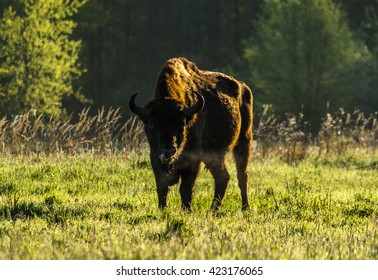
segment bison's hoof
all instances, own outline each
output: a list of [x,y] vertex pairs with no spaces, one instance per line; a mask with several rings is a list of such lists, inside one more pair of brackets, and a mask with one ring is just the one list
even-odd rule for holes
[[249,211],[250,209],[249,205],[247,203],[246,205],[242,205],[242,211]]
[[192,213],[192,208],[189,206],[182,205],[182,210],[189,213]]
[[218,203],[213,203],[210,209],[211,211],[215,212],[219,210],[220,206]]

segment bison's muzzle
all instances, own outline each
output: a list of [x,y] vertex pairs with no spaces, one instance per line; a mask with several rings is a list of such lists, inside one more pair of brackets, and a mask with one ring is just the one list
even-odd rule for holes
[[172,161],[173,158],[176,153],[177,149],[173,147],[174,148],[166,149],[160,149],[159,158],[162,164],[167,164]]

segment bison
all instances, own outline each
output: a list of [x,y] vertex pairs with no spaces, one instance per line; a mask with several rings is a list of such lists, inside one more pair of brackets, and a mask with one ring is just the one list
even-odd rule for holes
[[225,164],[225,158],[229,150],[233,152],[237,170],[237,176],[241,194],[243,211],[249,209],[248,196],[248,181],[247,166],[251,155],[252,145],[253,97],[250,88],[244,83],[222,73],[201,70],[193,63],[184,58],[173,58],[168,60],[159,74],[153,99],[144,107],[140,107],[135,104],[136,94],[129,99],[129,107],[143,122],[150,149],[150,159],[156,181],[159,208],[165,208],[167,203],[167,197],[169,186],[176,184],[181,177],[180,192],[183,209],[191,211],[193,189],[202,161],[211,173],[215,182],[215,192],[211,207],[214,211],[218,210],[224,197],[230,177]]

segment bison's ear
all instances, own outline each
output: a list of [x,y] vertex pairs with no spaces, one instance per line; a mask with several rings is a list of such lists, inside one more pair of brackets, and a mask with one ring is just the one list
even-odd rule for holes
[[203,108],[205,104],[205,102],[203,96],[199,93],[195,91],[194,92],[196,95],[198,100],[196,104],[190,107],[186,108],[183,110],[186,117],[189,118],[200,112]]
[[138,115],[141,120],[144,121],[147,119],[148,114],[148,110],[144,108],[140,107],[138,107],[135,103],[135,99],[138,93],[136,93],[132,95],[129,101],[129,106],[131,111],[137,115]]

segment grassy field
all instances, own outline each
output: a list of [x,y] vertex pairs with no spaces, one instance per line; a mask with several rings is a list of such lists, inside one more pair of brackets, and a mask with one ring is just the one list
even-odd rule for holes
[[308,158],[295,164],[288,164],[279,160],[253,160],[249,166],[251,211],[245,213],[240,211],[240,196],[232,160],[227,160],[232,179],[221,211],[215,213],[208,212],[213,194],[213,180],[208,171],[203,168],[196,184],[192,214],[180,211],[180,199],[177,186],[172,187],[168,199],[169,207],[163,211],[158,210],[153,174],[147,157],[111,155],[103,156],[87,154],[73,156],[59,155],[46,157],[28,156],[0,156],[0,259],[378,259],[378,156],[358,154],[330,157]]

